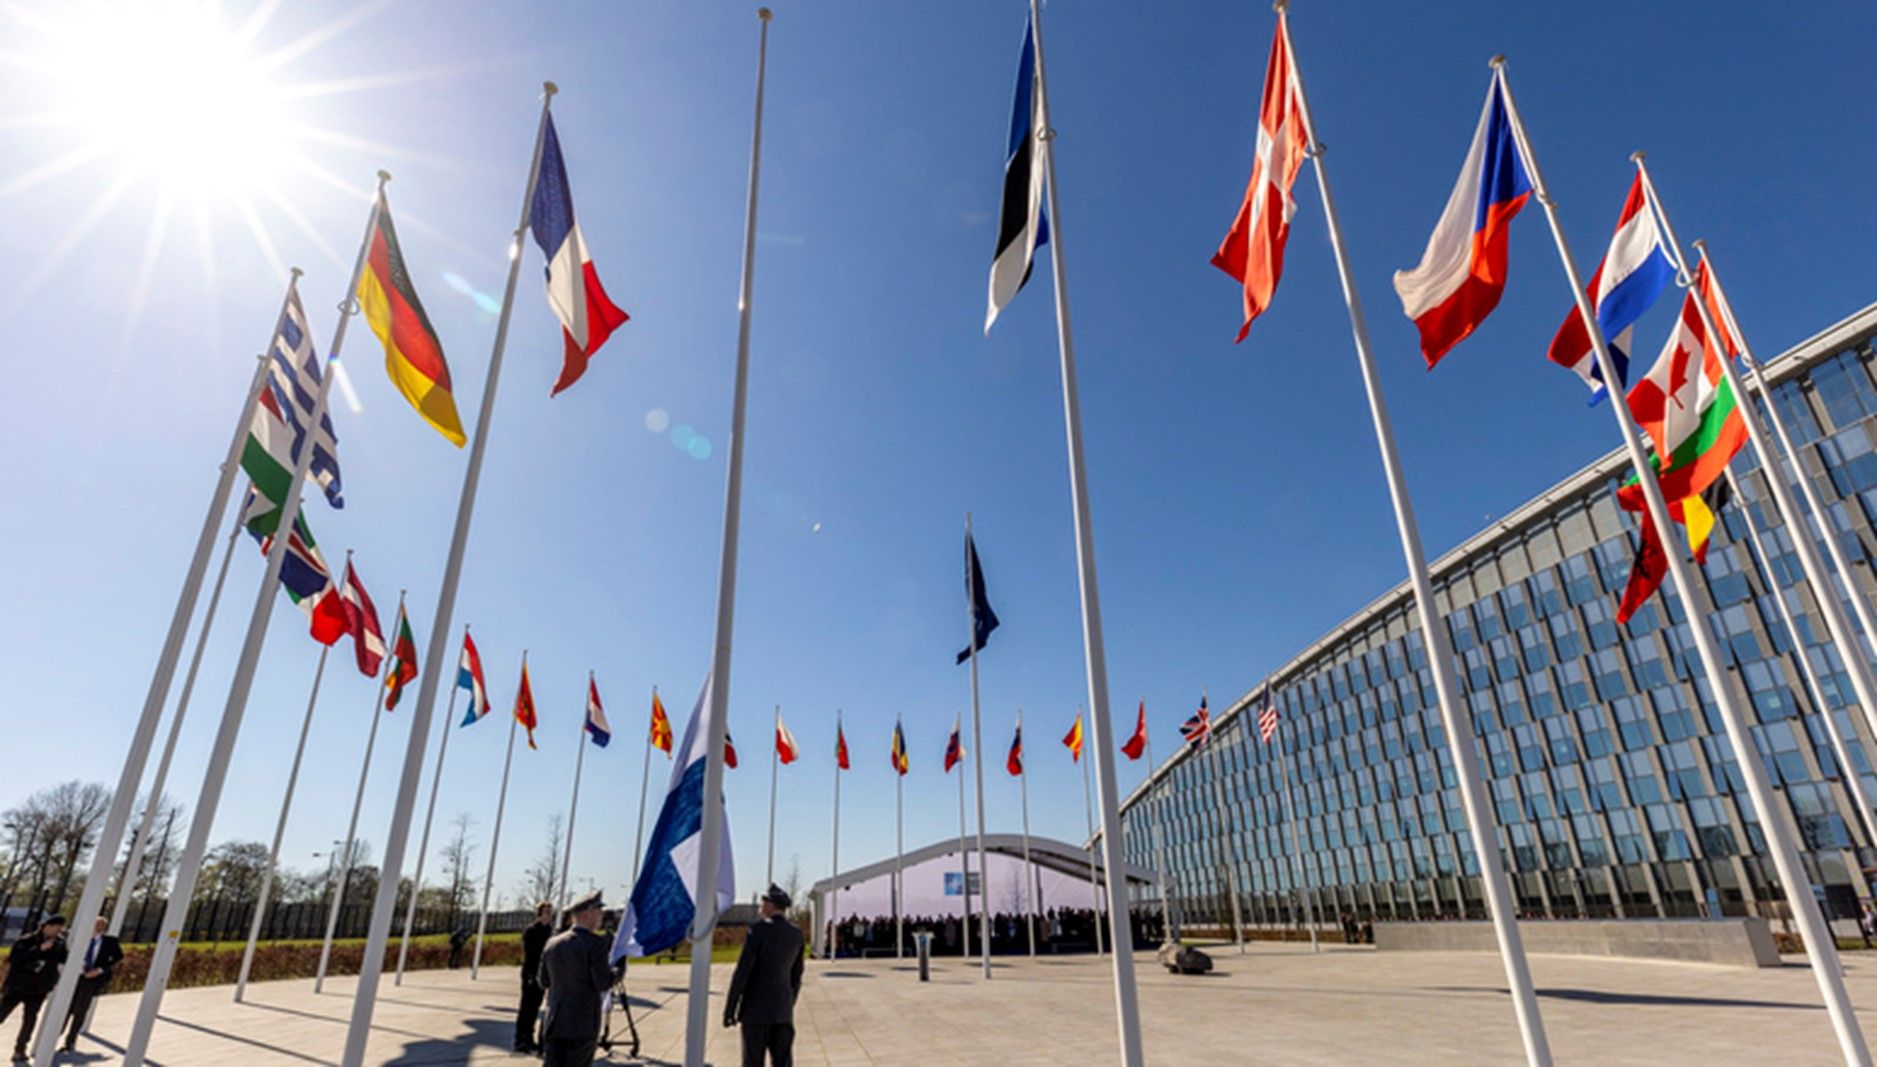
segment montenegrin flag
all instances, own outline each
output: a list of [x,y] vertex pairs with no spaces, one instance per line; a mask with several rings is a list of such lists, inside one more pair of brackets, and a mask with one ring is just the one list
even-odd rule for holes
[[652,745],[670,756],[673,750],[673,734],[669,719],[655,688],[652,699],[649,741]]
[[[610,957],[613,961],[656,954],[685,942],[696,911],[708,741],[708,715],[713,679],[707,674],[674,764],[668,787],[648,844],[645,859],[620,922]],[[722,914],[735,900],[735,873],[727,806],[721,834],[714,913]]]
[[357,293],[362,313],[385,348],[387,373],[394,385],[425,421],[460,448],[467,442],[452,395],[451,377],[438,337],[417,297],[398,242],[386,199],[381,194],[375,206],[365,268],[362,272]]
[[776,749],[779,760],[783,764],[789,764],[799,758],[799,748],[794,738],[781,719],[778,711],[776,719]]
[[1446,353],[1472,333],[1496,307],[1502,295],[1507,275],[1509,225],[1531,194],[1532,186],[1517,149],[1500,73],[1495,71],[1476,132],[1455,186],[1416,269],[1395,273],[1394,284],[1407,316],[1416,323],[1423,357],[1430,368]]
[[612,736],[610,726],[603,709],[594,679],[590,675],[584,730],[592,739],[595,745],[602,748],[608,745]]
[[841,726],[837,723],[836,765],[838,769],[843,770],[851,769],[848,749]]
[[1072,762],[1078,762],[1084,746],[1084,737],[1082,719],[1079,711],[1070,730],[1061,741],[1072,753]]
[[604,344],[611,332],[630,318],[610,301],[596,273],[575,218],[567,176],[552,115],[546,116],[536,182],[531,200],[528,227],[547,258],[546,283],[548,302],[563,326],[564,363],[551,394],[558,394],[581,377],[591,356]]
[[456,685],[468,691],[470,695],[468,708],[461,725],[468,726],[488,715],[492,708],[488,694],[479,652],[466,629],[460,657]]
[[[1623,384],[1628,380],[1628,356],[1633,343],[1633,325],[1656,301],[1675,275],[1639,172],[1632,182],[1607,252],[1585,287]],[[1546,353],[1549,361],[1573,370],[1593,392],[1593,401],[1604,396],[1604,385],[1581,314],[1573,303]]]
[[1244,197],[1233,224],[1210,263],[1242,283],[1244,320],[1236,340],[1242,342],[1248,334],[1253,320],[1268,307],[1281,277],[1286,240],[1296,205],[1290,192],[1305,156],[1307,144],[1300,94],[1291,60],[1286,24],[1281,16],[1267,65],[1252,171]]

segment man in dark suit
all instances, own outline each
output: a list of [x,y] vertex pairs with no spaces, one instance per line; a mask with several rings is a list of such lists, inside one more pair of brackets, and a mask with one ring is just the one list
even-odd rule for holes
[[544,949],[553,932],[554,905],[544,901],[537,905],[535,921],[524,931],[522,938],[524,958],[521,970],[521,990],[514,1042],[514,1051],[526,1053],[538,1051],[540,1047],[536,1040],[536,1025],[544,992],[539,980],[539,972]]
[[65,937],[66,918],[55,916],[44,921],[36,932],[28,934],[17,941],[9,954],[7,975],[0,987],[0,1024],[4,1022],[16,1007],[22,1008],[22,1020],[13,1058],[15,1063],[30,1062],[27,1052],[43,1000],[55,987],[67,955]]
[[785,917],[791,901],[787,892],[772,884],[760,902],[761,920],[753,925],[742,947],[725,1003],[724,1026],[741,1025],[744,1067],[763,1067],[766,1058],[773,1067],[792,1067],[793,1009],[802,981],[804,940],[800,929]]
[[608,944],[596,931],[605,911],[600,891],[595,891],[575,901],[568,910],[573,927],[547,941],[538,971],[539,985],[546,991],[547,1009],[541,1036],[545,1067],[589,1067],[596,1053],[605,995],[612,983]]
[[74,993],[64,1045],[64,1051],[72,1052],[79,1033],[85,1022],[94,998],[108,988],[115,966],[123,960],[123,954],[119,939],[107,932],[108,920],[101,915],[94,922],[94,932],[86,947],[81,974]]

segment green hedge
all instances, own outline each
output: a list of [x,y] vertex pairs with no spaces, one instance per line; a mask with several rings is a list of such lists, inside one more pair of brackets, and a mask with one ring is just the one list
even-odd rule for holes
[[[174,988],[232,984],[237,980],[245,945],[234,943],[208,944],[188,943],[179,948],[167,987]],[[315,940],[263,942],[257,948],[250,976],[251,982],[315,977],[322,943]],[[413,938],[405,969],[410,970],[445,969],[450,954],[447,935]],[[125,946],[125,958],[115,971],[113,989],[138,989],[144,984],[154,946],[147,944]],[[493,966],[518,965],[523,955],[518,934],[489,935],[484,942],[482,964]],[[360,969],[366,943],[361,939],[334,941],[328,975],[356,975]],[[386,948],[385,970],[395,969],[399,943],[394,939]],[[464,950],[465,966],[473,954],[473,943]]]

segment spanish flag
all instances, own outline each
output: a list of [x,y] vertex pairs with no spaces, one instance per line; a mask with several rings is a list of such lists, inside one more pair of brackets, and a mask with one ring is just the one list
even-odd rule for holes
[[1061,742],[1072,752],[1072,762],[1078,762],[1084,745],[1084,738],[1082,718],[1079,711],[1071,729]]
[[403,259],[386,200],[380,195],[368,248],[366,268],[361,274],[357,296],[366,319],[385,348],[387,373],[394,385],[427,423],[460,448],[466,440],[453,398],[450,373],[438,339],[416,295]]

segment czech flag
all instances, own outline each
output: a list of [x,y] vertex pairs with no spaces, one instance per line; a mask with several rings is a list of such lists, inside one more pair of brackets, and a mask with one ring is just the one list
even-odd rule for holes
[[799,748],[795,740],[782,721],[778,712],[776,720],[776,748],[778,757],[781,763],[789,764],[799,758]]
[[955,720],[954,728],[949,737],[944,757],[944,769],[947,773],[956,765],[962,762],[965,754],[961,741],[959,721]]
[[469,704],[465,716],[460,725],[468,726],[482,719],[492,710],[478,650],[466,629],[460,655],[456,685],[470,693]]
[[1473,141],[1452,193],[1416,269],[1396,272],[1393,281],[1406,315],[1416,323],[1424,359],[1431,369],[1443,355],[1471,334],[1496,307],[1502,295],[1507,275],[1509,225],[1529,197],[1533,187],[1519,154],[1501,73],[1496,70]]
[[568,181],[552,115],[545,117],[545,126],[528,221],[529,228],[548,261],[546,269],[546,292],[551,307],[564,328],[564,364],[551,395],[566,389],[584,374],[590,357],[603,345],[614,329],[628,321],[629,316],[610,301],[595,271],[574,215]]
[[1024,772],[1021,729],[1021,722],[1019,718],[1010,749],[1007,756],[1006,767],[1009,774],[1013,776],[1021,776]]
[[594,679],[589,675],[589,690],[584,728],[596,746],[604,748],[609,744],[612,735],[609,723],[604,713]]

